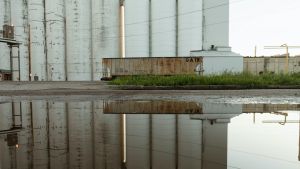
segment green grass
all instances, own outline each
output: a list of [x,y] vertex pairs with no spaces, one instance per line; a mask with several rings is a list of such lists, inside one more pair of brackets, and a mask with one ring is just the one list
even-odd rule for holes
[[209,75],[205,76],[189,75],[164,76],[155,76],[151,75],[147,76],[133,76],[119,77],[110,82],[110,84],[115,85],[131,85],[154,86],[172,86],[195,85],[240,85],[250,87],[262,87],[272,85],[300,85],[300,73],[296,74],[272,74],[254,75],[247,73],[224,73],[220,75]]

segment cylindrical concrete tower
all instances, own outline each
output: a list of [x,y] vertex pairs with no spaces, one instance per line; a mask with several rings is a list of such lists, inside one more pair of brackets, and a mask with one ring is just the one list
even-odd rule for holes
[[149,19],[149,9],[150,1],[148,0],[125,0],[125,21],[126,53],[126,57],[148,57],[149,55],[149,28],[150,24]]
[[51,81],[64,81],[66,80],[65,71],[65,35],[65,5],[64,0],[46,0],[45,10],[46,18],[46,33],[47,55],[47,66],[48,80]]
[[188,56],[190,55],[190,51],[194,50],[198,50],[202,49],[202,1],[188,0],[178,0],[178,55],[181,56]]
[[29,33],[28,12],[28,6],[26,1],[14,0],[10,0],[13,4],[12,21],[13,26],[14,24],[15,34],[15,39],[21,43],[20,47],[19,45],[20,55],[20,80],[23,81],[28,81],[29,79],[29,48],[28,50],[29,44]]
[[47,62],[46,58],[45,37],[45,31],[44,4],[45,6],[44,1],[40,0],[29,0],[28,3],[29,20],[30,28],[30,58],[31,72],[29,73],[33,76],[31,76],[31,80],[35,80],[44,81],[49,80],[47,79],[46,66],[46,62]]
[[176,54],[176,1],[174,0],[163,0],[165,1],[157,0],[151,0],[151,18],[150,22],[152,25],[152,35],[151,33],[152,39],[152,56],[158,57],[159,56],[175,56]]
[[66,41],[67,48],[67,79],[70,81],[75,81],[82,80],[86,81],[91,80],[92,75],[91,72],[91,60],[92,56],[91,35],[92,35],[91,30],[91,0],[81,1],[83,0],[66,0],[66,36],[67,43]]

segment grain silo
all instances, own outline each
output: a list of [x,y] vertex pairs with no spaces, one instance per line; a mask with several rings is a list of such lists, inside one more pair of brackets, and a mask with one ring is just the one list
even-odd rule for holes
[[[119,58],[123,52],[121,44],[121,36],[125,36],[126,57],[157,57],[164,56],[171,57],[195,55],[200,56],[225,56],[232,55],[229,45],[229,0],[166,0],[162,1],[156,0],[90,0],[86,1],[80,0],[28,0],[18,1],[0,0],[0,25],[14,25],[15,31],[15,39],[21,43],[20,50],[20,78],[16,74],[18,70],[14,68],[14,80],[62,81],[66,80],[71,81],[84,80],[82,81],[100,80],[103,72],[102,65],[102,58]],[[0,69],[11,70],[10,52],[6,44],[0,43]],[[125,17],[124,26],[121,16],[121,4],[125,9]],[[125,30],[125,35],[121,35],[123,26]]]

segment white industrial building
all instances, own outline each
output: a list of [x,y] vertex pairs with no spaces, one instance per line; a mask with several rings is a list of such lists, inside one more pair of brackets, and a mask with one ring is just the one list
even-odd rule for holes
[[[125,41],[126,57],[190,56],[193,50],[192,55],[206,56],[207,51],[214,51],[218,57],[222,56],[221,60],[225,61],[224,56],[237,56],[230,51],[229,44],[229,0],[113,0],[0,0],[0,25],[13,25],[15,29],[15,39],[20,42],[20,68],[15,68],[17,64],[13,64],[13,69],[20,69],[20,78],[18,73],[13,74],[13,79],[25,81],[37,79],[43,81],[53,81],[100,80],[102,73],[102,66],[101,59],[107,57],[122,57],[122,40]],[[10,70],[10,63],[9,50],[6,44],[0,44],[0,69]],[[239,66],[230,66],[223,69],[236,70],[242,70],[242,57],[237,57]],[[125,8],[124,21],[125,31],[123,35],[121,8],[123,4]],[[18,52],[13,50],[13,54]]]

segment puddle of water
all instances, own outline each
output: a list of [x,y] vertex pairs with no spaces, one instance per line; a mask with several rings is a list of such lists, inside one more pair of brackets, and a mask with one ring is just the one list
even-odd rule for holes
[[9,102],[0,102],[0,169],[10,169],[53,168],[57,169],[78,168],[86,169],[91,168],[104,169],[108,168],[115,169],[140,169],[144,168],[165,169],[217,169],[236,168],[251,169],[264,168],[280,169],[284,168],[295,169],[300,168],[300,105],[283,102],[279,104],[277,100],[273,103],[234,103],[214,102],[209,99],[203,99],[199,102],[192,101],[152,100],[104,100],[82,101],[48,101],[44,100]]

